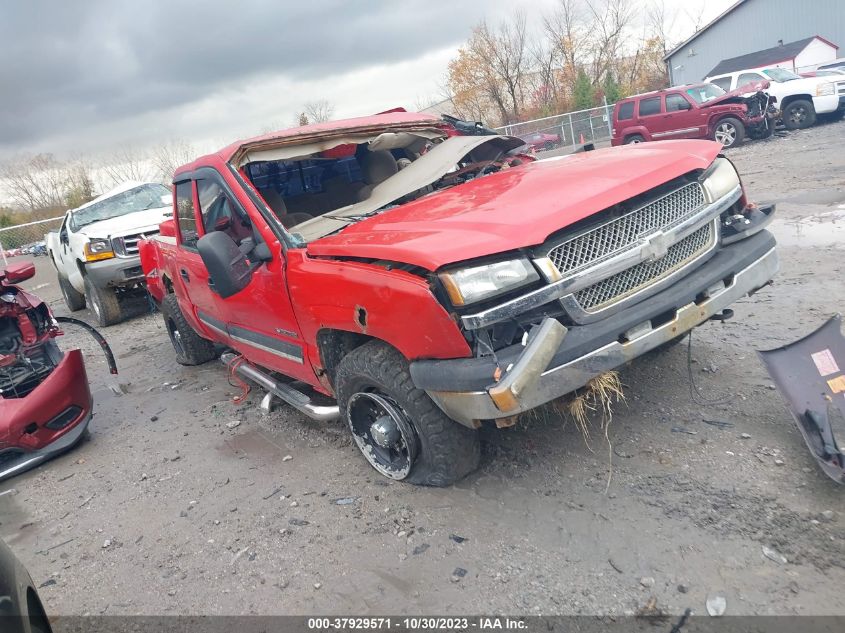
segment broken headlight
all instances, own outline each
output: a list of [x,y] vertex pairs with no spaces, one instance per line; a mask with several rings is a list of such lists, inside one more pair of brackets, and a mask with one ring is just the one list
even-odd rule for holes
[[439,277],[453,305],[460,306],[471,304],[505,293],[538,280],[539,276],[529,260],[523,258],[458,269],[446,272],[440,273]]
[[707,197],[707,201],[712,204],[735,189],[740,183],[739,177],[734,167],[728,159],[720,157],[716,159],[706,173],[701,183],[705,191]]
[[110,240],[98,238],[92,238],[84,247],[84,253],[86,261],[90,262],[113,258],[114,254]]

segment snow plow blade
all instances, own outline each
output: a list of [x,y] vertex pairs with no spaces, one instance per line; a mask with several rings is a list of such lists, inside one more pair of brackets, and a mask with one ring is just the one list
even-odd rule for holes
[[768,351],[757,351],[760,357],[781,393],[785,396],[790,410],[811,452],[824,472],[839,484],[845,484],[845,453],[837,442],[836,435],[845,443],[845,339],[841,332],[842,317],[837,314],[815,331],[796,342]]

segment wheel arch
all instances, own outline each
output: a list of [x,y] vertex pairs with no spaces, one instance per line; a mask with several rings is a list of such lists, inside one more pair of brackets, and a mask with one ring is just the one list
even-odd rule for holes
[[320,368],[318,374],[325,386],[330,387],[334,392],[336,370],[343,357],[355,349],[369,342],[378,340],[388,345],[391,343],[364,333],[325,327],[318,330],[316,336],[316,344],[319,356]]
[[799,100],[804,100],[812,103],[815,110],[815,106],[813,103],[813,97],[809,94],[799,94],[797,95],[789,95],[783,98],[779,103],[782,110],[789,106],[793,102]]

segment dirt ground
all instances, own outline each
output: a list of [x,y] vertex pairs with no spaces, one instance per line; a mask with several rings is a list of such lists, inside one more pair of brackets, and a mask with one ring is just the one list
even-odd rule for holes
[[[754,351],[796,340],[845,308],[845,123],[834,123],[731,150],[753,200],[778,203],[777,234],[783,266],[774,286],[736,304],[733,321],[700,327],[693,336],[691,374],[706,398],[724,403],[701,406],[691,399],[686,346],[641,359],[622,371],[628,403],[617,406],[609,431],[611,449],[597,431],[587,445],[572,422],[548,411],[530,417],[514,428],[485,432],[481,470],[450,489],[426,489],[385,480],[366,464],[340,423],[317,424],[283,406],[267,417],[259,414],[257,389],[241,407],[231,403],[236,392],[219,362],[189,369],[176,363],[159,314],[148,314],[104,330],[118,358],[120,377],[110,377],[97,347],[81,333],[69,332],[59,343],[83,348],[97,403],[90,439],[62,457],[0,485],[17,493],[0,496],[0,534],[29,568],[50,614],[478,614],[631,614],[655,597],[658,608],[678,614],[688,607],[703,614],[708,596],[724,596],[728,614],[844,614],[841,588],[845,583],[845,515],[841,489],[820,472]],[[40,257],[38,276],[27,285],[50,303],[57,314],[66,314],[52,269]],[[786,564],[763,556],[764,546],[787,558]]]

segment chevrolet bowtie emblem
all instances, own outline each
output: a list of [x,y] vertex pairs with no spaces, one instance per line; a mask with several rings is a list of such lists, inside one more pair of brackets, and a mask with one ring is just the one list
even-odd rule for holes
[[667,254],[669,246],[669,239],[663,232],[659,232],[646,238],[645,242],[641,248],[641,257],[642,261],[653,262],[661,259]]

